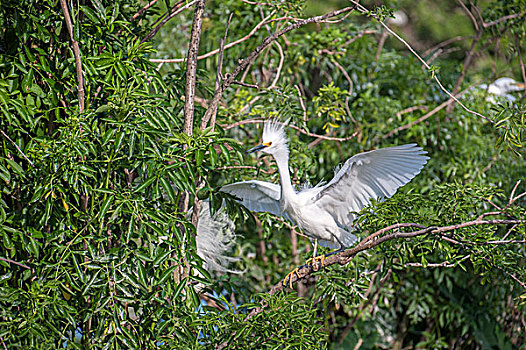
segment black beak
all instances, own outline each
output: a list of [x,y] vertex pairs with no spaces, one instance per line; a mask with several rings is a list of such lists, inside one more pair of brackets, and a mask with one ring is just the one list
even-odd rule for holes
[[269,146],[268,145],[262,144],[260,145],[259,145],[244,152],[248,154],[250,153],[253,153],[265,148]]

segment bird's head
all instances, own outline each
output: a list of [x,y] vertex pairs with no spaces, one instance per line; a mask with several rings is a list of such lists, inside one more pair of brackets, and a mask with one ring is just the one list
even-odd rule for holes
[[488,92],[493,93],[498,95],[507,93],[515,91],[520,91],[525,89],[526,87],[524,83],[520,83],[511,78],[507,77],[503,77],[498,79],[489,86]]
[[280,123],[275,120],[270,120],[265,122],[262,139],[262,143],[255,147],[245,152],[248,153],[252,153],[257,151],[261,151],[265,153],[271,154],[275,154],[280,151],[286,151],[288,155],[287,139],[286,134],[284,130],[284,124]]

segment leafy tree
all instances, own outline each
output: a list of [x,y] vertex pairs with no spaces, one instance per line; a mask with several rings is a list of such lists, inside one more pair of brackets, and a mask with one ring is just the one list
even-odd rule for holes
[[[525,4],[520,0],[464,2],[388,1],[381,3],[276,1],[191,1],[21,0],[0,3],[0,142],[0,292],[0,342],[4,348],[206,348],[229,349],[266,348],[444,348],[517,349],[524,345],[525,251],[524,141],[524,92],[516,92],[513,103],[476,86],[506,75],[526,80],[524,70]],[[274,162],[244,155],[242,150],[259,142],[262,122],[271,117],[288,123],[294,184],[331,179],[333,168],[357,152],[414,141],[428,150],[430,159],[422,173],[393,197],[363,210],[355,231],[363,242],[326,258],[324,263],[304,267],[288,281],[285,275],[312,255],[310,243],[293,224],[269,214],[252,215],[219,189],[222,185],[251,178],[279,181]],[[230,267],[241,273],[210,272],[198,246],[200,218],[217,213],[221,206],[235,222],[238,236],[235,254],[241,259]],[[392,20],[395,10],[403,9],[411,21],[403,25]],[[198,210],[208,200],[211,210]]]

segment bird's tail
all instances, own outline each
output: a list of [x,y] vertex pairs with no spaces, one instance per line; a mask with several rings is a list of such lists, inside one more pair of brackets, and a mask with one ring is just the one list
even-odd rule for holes
[[[335,241],[331,241],[321,240],[318,241],[318,244],[323,247],[327,247],[333,249],[346,248],[351,246],[357,242],[358,238],[353,234],[346,230],[342,228],[341,227],[336,237],[339,242]],[[341,248],[340,242],[344,245]]]

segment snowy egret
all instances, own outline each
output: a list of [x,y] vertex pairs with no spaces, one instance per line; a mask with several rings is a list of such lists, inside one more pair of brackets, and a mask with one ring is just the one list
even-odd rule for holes
[[[516,81],[512,78],[507,77],[503,77],[496,80],[488,86],[489,85],[483,84],[477,86],[481,89],[487,90],[488,93],[497,96],[503,97],[507,100],[511,102],[515,101],[516,97],[509,93],[520,91],[526,89],[526,85],[524,83],[520,83]],[[488,96],[486,100],[492,103],[496,103],[495,99],[491,96]]]
[[242,205],[254,212],[267,212],[288,219],[297,225],[314,243],[316,252],[316,242],[322,246],[342,249],[355,243],[358,239],[352,232],[356,213],[371,203],[371,199],[390,198],[399,188],[407,183],[419,173],[429,158],[425,156],[426,152],[415,144],[409,144],[375,150],[358,154],[348,159],[340,169],[336,171],[333,179],[327,183],[322,183],[310,188],[306,186],[298,191],[292,186],[288,165],[289,151],[283,124],[272,120],[265,122],[261,144],[247,151],[249,153],[260,151],[272,155],[277,164],[281,185],[256,180],[244,181],[223,186],[221,190],[238,198]]

